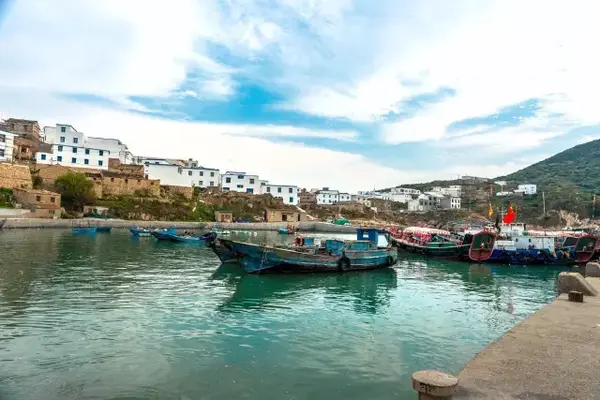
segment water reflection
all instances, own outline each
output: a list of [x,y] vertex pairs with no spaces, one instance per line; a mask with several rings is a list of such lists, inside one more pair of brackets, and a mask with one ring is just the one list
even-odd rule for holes
[[272,308],[290,307],[294,299],[306,297],[308,292],[321,295],[328,301],[335,302],[346,302],[351,301],[356,311],[363,313],[375,313],[388,306],[391,295],[391,291],[397,287],[397,274],[393,268],[344,274],[305,274],[271,275],[245,274],[240,267],[234,264],[223,264],[213,275],[213,279],[222,279],[235,288],[231,297],[217,308],[221,311],[230,312],[252,309],[266,310]]

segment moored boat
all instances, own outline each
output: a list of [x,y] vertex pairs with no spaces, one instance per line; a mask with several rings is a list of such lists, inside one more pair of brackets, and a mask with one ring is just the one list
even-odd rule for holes
[[72,229],[72,233],[75,234],[93,234],[97,232],[97,227],[73,227]]
[[151,232],[152,236],[153,236],[157,239],[163,241],[169,241],[171,240],[171,236],[176,235],[176,228],[170,227],[172,228],[162,229],[156,229]]
[[95,228],[98,233],[110,233],[112,229],[112,227],[104,226],[100,226]]
[[485,261],[491,256],[495,239],[495,233],[485,230],[473,234],[469,233],[459,236],[453,236],[449,231],[438,229],[418,227],[409,227],[400,232],[396,232],[391,235],[392,243],[399,248],[408,252],[420,254],[429,257],[450,259],[479,262]]
[[188,235],[182,235],[166,234],[169,238],[170,241],[180,243],[190,243],[199,244],[203,245],[213,241],[217,238],[217,234],[213,232],[209,232],[200,236]]
[[136,227],[132,227],[129,229],[132,235],[136,237],[148,237],[152,236],[152,230],[150,229],[140,228]]
[[397,261],[397,250],[385,242],[385,247],[378,247],[380,230],[372,229],[357,229],[357,240],[327,239],[319,246],[278,247],[220,239],[211,246],[221,260],[236,257],[238,261],[248,273],[267,272],[341,272],[372,269],[393,266]]

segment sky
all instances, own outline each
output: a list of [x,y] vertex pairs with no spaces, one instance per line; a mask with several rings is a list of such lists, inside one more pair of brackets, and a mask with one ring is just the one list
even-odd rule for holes
[[274,183],[313,188],[326,186],[352,192],[468,175],[495,177],[510,173],[580,143],[600,138],[600,118],[595,99],[600,90],[600,58],[595,50],[600,28],[596,21],[600,3],[592,1],[432,0],[179,0],[173,2],[150,0],[0,0],[0,118],[37,119],[41,125],[70,124],[87,135],[120,138],[135,155],[199,160],[204,167],[246,171]]

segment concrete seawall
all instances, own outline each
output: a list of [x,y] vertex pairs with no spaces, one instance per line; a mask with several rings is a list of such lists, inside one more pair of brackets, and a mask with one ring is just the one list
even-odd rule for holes
[[[478,399],[501,400],[508,399],[565,400],[583,400],[600,399],[600,309],[600,297],[586,296],[583,303],[568,301],[568,295],[564,294],[518,324],[498,340],[492,343],[467,364],[459,376],[459,388],[453,399]],[[596,290],[600,290],[600,278],[587,278],[588,283]]]
[[[216,225],[222,229],[230,230],[253,231],[276,231],[277,229],[286,227],[288,223],[231,223],[197,222],[155,221],[139,221],[91,219],[47,219],[20,218],[16,219],[8,219],[3,229],[25,229],[58,228],[69,229],[73,227],[102,226],[109,226],[115,228],[127,228],[134,226],[153,228],[161,228],[174,227],[178,229],[191,229],[195,230],[210,229]],[[300,231],[309,232],[338,233],[343,234],[345,233],[352,234],[356,232],[356,227],[342,226],[321,222],[300,222],[296,224]]]

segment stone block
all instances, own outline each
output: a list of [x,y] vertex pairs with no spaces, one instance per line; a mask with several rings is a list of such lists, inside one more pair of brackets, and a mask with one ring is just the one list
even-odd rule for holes
[[578,291],[572,291],[568,292],[568,300],[574,302],[583,302],[584,300],[583,293]]
[[458,378],[446,373],[430,370],[428,370],[415,372],[412,376],[412,381],[413,387],[419,394],[419,399],[449,399],[456,391],[458,384]]
[[597,296],[597,291],[592,286],[582,275],[578,273],[568,272],[560,272],[558,279],[558,285],[560,293],[568,293],[571,291],[577,291],[582,293],[587,296]]
[[598,262],[588,262],[585,268],[585,276],[588,277],[600,277],[600,263]]

